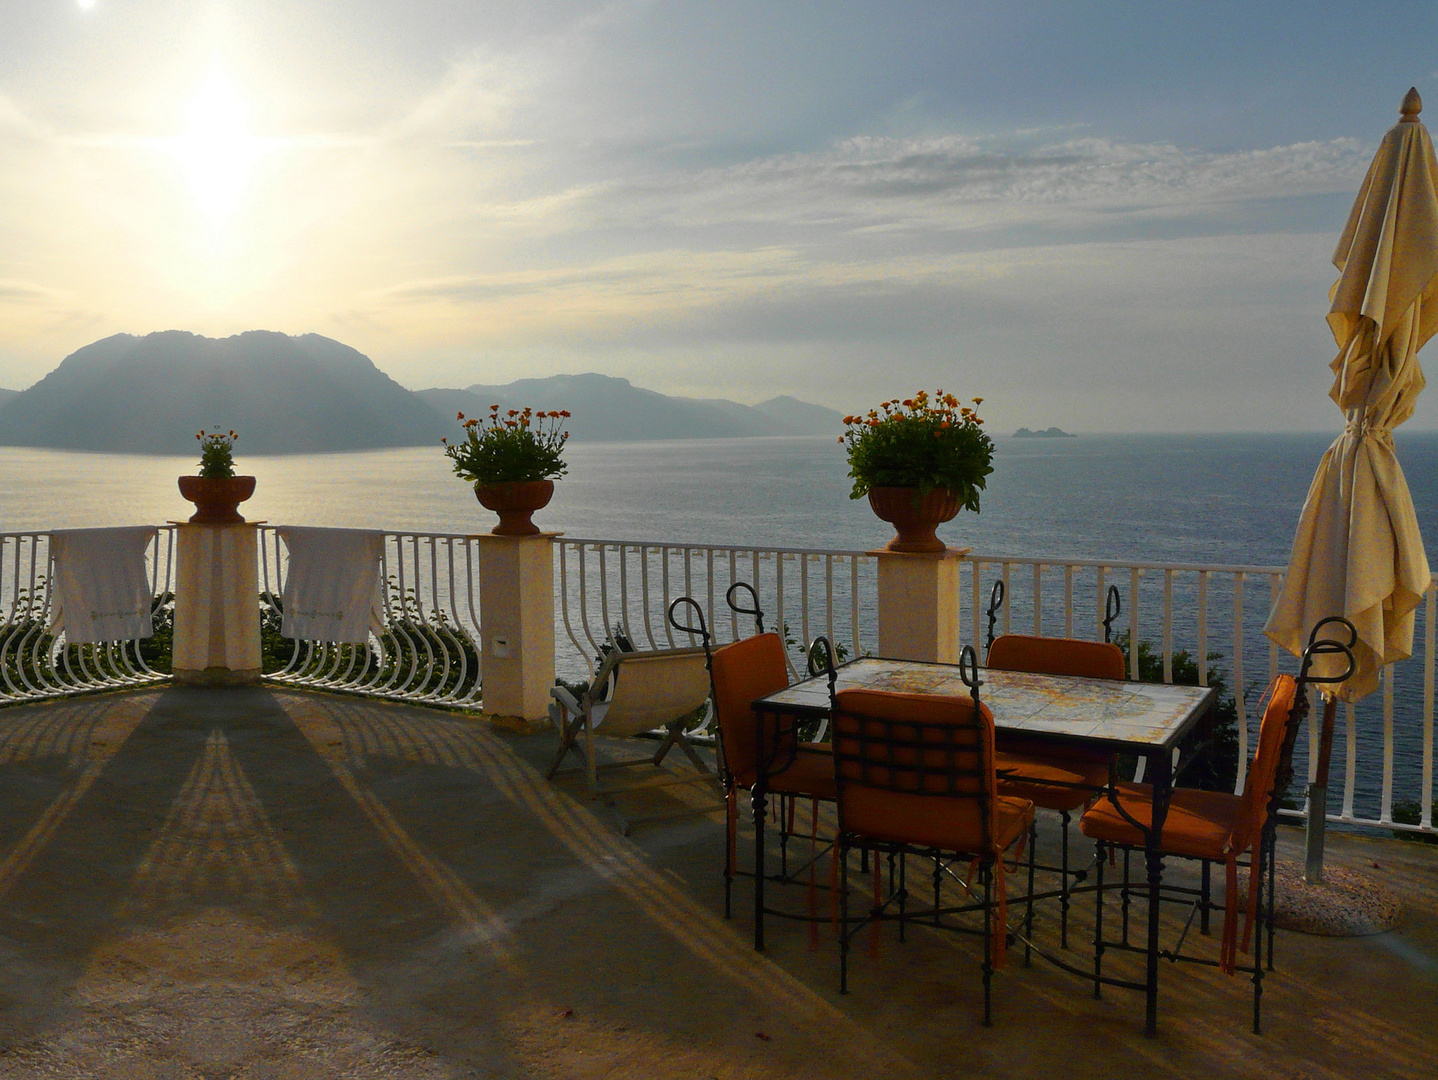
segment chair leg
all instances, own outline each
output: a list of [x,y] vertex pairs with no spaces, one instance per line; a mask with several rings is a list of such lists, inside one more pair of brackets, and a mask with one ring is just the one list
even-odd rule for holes
[[737,838],[737,819],[738,815],[737,790],[731,786],[726,792],[725,800],[726,824],[724,873],[725,882],[724,890],[724,916],[726,920],[732,918],[732,889],[735,872],[734,866]]
[[[1064,950],[1068,948],[1067,934],[1070,904],[1069,836],[1071,817],[1070,812],[1064,811],[1061,814],[1062,827],[1061,854],[1061,897],[1061,922],[1060,945]],[[1034,890],[1030,881],[1030,894]]]
[[1101,965],[1104,948],[1103,933],[1103,909],[1105,852],[1103,843],[1097,843],[1097,850],[1095,896],[1094,965],[1094,978],[1093,995],[1095,999],[1101,998]]
[[[1030,822],[1029,839],[1028,894],[1024,924],[1025,928],[1025,947],[1024,962],[1026,967],[1031,966],[1034,909],[1033,898],[1035,887],[1037,833],[1036,818]],[[1067,881],[1067,814],[1065,814],[1065,843],[1064,876]],[[1064,920],[1064,947],[1066,947],[1066,910]],[[1068,899],[1065,895],[1065,907]]]
[[1276,829],[1271,819],[1267,826],[1275,831],[1270,836],[1268,847],[1268,902],[1266,911],[1267,919],[1267,970],[1271,972],[1274,968],[1274,924],[1276,861]]
[[984,942],[982,971],[983,975],[984,1007],[983,1026],[992,1026],[991,1011],[991,985],[993,969],[992,957],[993,943],[993,928],[992,867],[982,862],[979,870],[984,892]]
[[1202,862],[1202,870],[1200,898],[1200,932],[1204,935],[1210,934],[1211,888],[1211,862],[1205,858]]
[[844,839],[837,840],[839,847],[840,891],[840,994],[847,994],[847,971],[850,942],[848,865],[848,844]]
[[580,728],[584,721],[583,714],[573,716],[572,720],[562,726],[560,738],[560,746],[552,763],[545,775],[546,780],[552,780],[561,766],[566,755],[572,751],[577,751],[576,741]]
[[787,881],[788,877],[787,852],[788,841],[794,827],[794,815],[795,801],[792,796],[780,795],[778,802],[778,812],[777,816],[780,828],[780,874],[782,879]]
[[1123,881],[1121,891],[1121,942],[1126,945],[1129,943],[1131,893],[1129,884],[1130,880],[1130,851],[1126,848],[1123,853]]
[[[899,941],[902,943],[906,941],[906,902],[907,898],[906,885],[906,855],[903,851],[898,854],[898,881],[897,894],[899,914]],[[893,858],[891,854],[891,874],[892,876]]]

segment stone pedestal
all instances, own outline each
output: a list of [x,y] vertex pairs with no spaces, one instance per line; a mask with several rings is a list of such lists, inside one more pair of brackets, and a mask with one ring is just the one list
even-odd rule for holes
[[178,525],[173,658],[173,675],[176,682],[194,685],[234,685],[257,682],[261,674],[257,558],[257,524],[207,525],[184,523]]
[[880,657],[928,662],[958,663],[961,649],[959,630],[959,579],[960,559],[970,549],[950,549],[937,553],[898,553],[880,549],[868,553],[877,557],[878,619],[877,653]]
[[488,534],[478,537],[481,599],[482,710],[491,720],[504,726],[524,727],[545,721],[555,674],[555,638],[552,541],[557,534],[547,533],[534,536],[511,537]]

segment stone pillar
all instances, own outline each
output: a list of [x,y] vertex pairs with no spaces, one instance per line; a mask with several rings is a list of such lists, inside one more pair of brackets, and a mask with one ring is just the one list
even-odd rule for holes
[[478,537],[479,547],[481,648],[483,681],[481,704],[485,715],[502,726],[525,728],[545,720],[555,675],[555,632],[553,582],[553,539],[560,534],[548,533],[519,537],[486,534]]
[[176,682],[197,685],[234,685],[259,681],[261,666],[257,556],[257,524],[211,525],[183,523],[178,525],[173,658],[173,675]]
[[877,557],[878,617],[877,653],[880,657],[928,662],[958,663],[960,656],[958,591],[960,560],[970,549],[948,549],[940,553],[899,553],[882,550],[868,552]]

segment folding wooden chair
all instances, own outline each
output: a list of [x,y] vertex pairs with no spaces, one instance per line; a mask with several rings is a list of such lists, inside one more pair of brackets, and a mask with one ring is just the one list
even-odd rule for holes
[[[717,777],[695,750],[686,735],[686,726],[710,696],[710,683],[704,647],[634,652],[608,651],[589,688],[579,697],[560,685],[552,688],[551,718],[558,729],[560,744],[546,778],[583,771],[591,797],[602,799],[616,815],[626,836],[638,824],[710,813],[710,805],[629,820],[618,808],[614,796],[624,792],[686,784],[717,783]],[[654,754],[601,764],[596,757],[594,736],[629,738],[662,729],[664,734]],[[644,765],[659,767],[676,746],[692,761],[695,773],[678,773],[662,768],[659,775],[624,783],[601,783],[601,773]],[[561,769],[565,756],[573,751],[583,763],[579,768]],[[607,687],[612,688],[607,700],[595,697]]]

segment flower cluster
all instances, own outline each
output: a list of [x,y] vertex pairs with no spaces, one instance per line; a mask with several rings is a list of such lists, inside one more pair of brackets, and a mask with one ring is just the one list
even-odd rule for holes
[[561,425],[571,415],[567,410],[545,411],[511,409],[502,415],[499,405],[491,405],[489,417],[467,419],[461,411],[456,416],[465,429],[465,439],[453,444],[444,439],[445,453],[453,462],[453,472],[467,481],[477,484],[546,480],[563,476],[568,469],[562,459],[563,449],[569,434]]
[[961,406],[955,396],[938,389],[932,397],[922,390],[909,399],[886,401],[866,414],[845,416],[846,431],[839,441],[846,446],[854,484],[850,498],[861,498],[874,486],[915,487],[921,495],[937,487],[953,491],[966,509],[979,512],[979,495],[992,471],[993,443],[982,427],[983,421],[976,411],[983,398],[972,398],[972,406]]
[[202,445],[202,451],[198,476],[209,478],[231,478],[235,476],[233,457],[233,445],[239,436],[233,429],[226,433],[207,433],[202,429],[196,436]]

